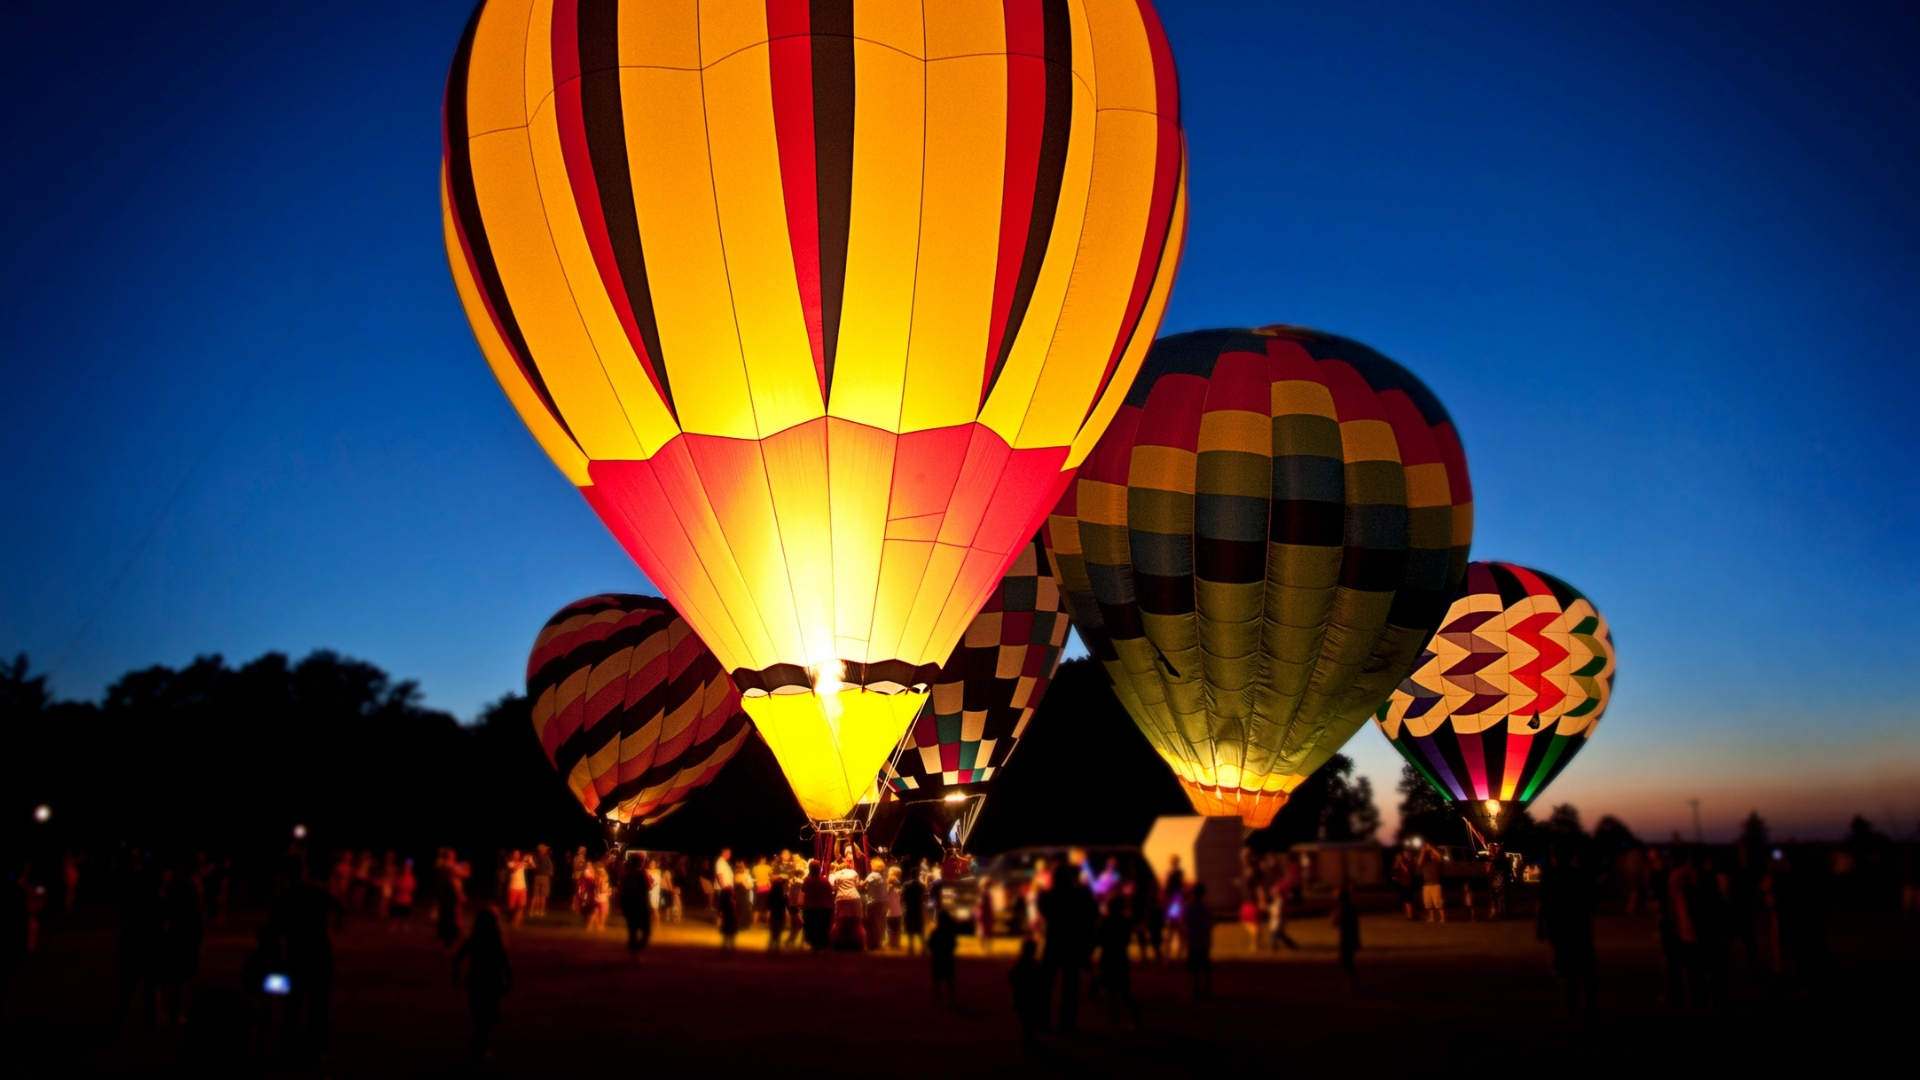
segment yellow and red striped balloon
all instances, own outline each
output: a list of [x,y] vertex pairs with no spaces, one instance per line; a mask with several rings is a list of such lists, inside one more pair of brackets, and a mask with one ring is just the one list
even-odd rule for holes
[[1147,0],[999,0],[918,4],[878,0],[487,0],[462,37],[446,89],[443,194],[447,248],[459,294],[490,365],[533,434],[646,572],[726,665],[809,814],[838,817],[860,798],[925,698],[926,685],[1111,419],[1156,330],[1174,275],[1184,227],[1184,156],[1172,54]]
[[535,733],[550,760],[586,811],[613,822],[649,824],[678,808],[694,791],[710,782],[750,735],[737,691],[711,651],[664,599],[626,594],[603,594],[574,602],[554,615],[541,630],[528,659],[527,690]]

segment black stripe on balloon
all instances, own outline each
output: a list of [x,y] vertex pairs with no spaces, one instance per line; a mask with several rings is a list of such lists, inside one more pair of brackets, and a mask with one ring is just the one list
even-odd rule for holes
[[632,186],[621,93],[618,48],[618,0],[579,0],[577,17],[581,103],[585,138],[601,205],[599,209],[630,306],[647,355],[645,359],[657,376],[668,411],[677,417],[657,325]]
[[1023,324],[1049,245],[1065,171],[1072,119],[1072,26],[1067,0],[1042,0],[1045,77],[1045,101],[1040,152],[1022,263],[986,393],[991,394]]
[[1144,638],[1145,634],[1139,606],[1135,603],[1115,604],[1101,602],[1096,605],[1104,623],[1104,633],[1097,635],[1112,648],[1111,642],[1117,640],[1132,640]]
[[474,42],[484,5],[477,5],[463,33],[449,75],[443,107],[450,203],[472,257],[479,286],[486,296],[508,344],[525,371],[537,396],[570,439],[574,436],[556,406],[533,357],[510,304],[494,258],[479,209],[468,139],[467,99],[469,70]]
[[1503,608],[1510,608],[1528,596],[1527,587],[1506,567],[1498,563],[1489,563],[1488,568],[1499,592]]
[[1269,541],[1275,543],[1330,547],[1342,545],[1345,522],[1344,504],[1315,500],[1281,500],[1273,503],[1269,524]]
[[1194,536],[1195,576],[1204,581],[1227,584],[1243,584],[1263,581],[1265,577],[1267,544],[1261,541],[1237,541]]
[[1189,575],[1177,576],[1166,576],[1141,573],[1136,570],[1134,577],[1138,604],[1141,611],[1158,615],[1179,615],[1190,614],[1195,610],[1193,577]]
[[1389,592],[1398,589],[1402,579],[1406,554],[1404,549],[1388,549],[1345,547],[1343,551],[1339,583],[1341,587],[1372,592]]
[[705,655],[678,676],[652,687],[637,701],[630,705],[622,704],[612,709],[590,728],[584,726],[566,739],[555,753],[556,769],[565,775],[581,759],[599,751],[615,740],[635,734],[654,718],[675,711],[704,693],[706,684],[719,676],[717,662]]
[[843,302],[851,208],[855,106],[854,22],[852,0],[811,0],[810,15],[814,147],[824,373],[827,391],[831,392]]
[[614,807],[651,787],[655,787],[666,782],[693,763],[696,758],[703,760],[702,749],[723,745],[741,732],[750,721],[744,713],[736,711],[723,724],[719,731],[707,740],[691,744],[676,757],[666,762],[657,762],[640,776],[616,785],[612,791],[602,802],[603,806]]

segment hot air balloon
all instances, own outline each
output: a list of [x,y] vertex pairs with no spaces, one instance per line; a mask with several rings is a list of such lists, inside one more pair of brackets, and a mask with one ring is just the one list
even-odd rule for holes
[[1402,756],[1486,835],[1495,836],[1561,772],[1590,737],[1609,703],[1616,655],[1605,619],[1583,593],[1550,574],[1507,563],[1471,562],[1464,585],[1414,669],[1378,712],[1375,720]]
[[456,286],[487,361],[533,434],[641,567],[727,666],[808,815],[818,820],[843,816],[865,792],[922,704],[935,673],[1113,415],[1156,329],[1174,275],[1184,226],[1184,156],[1172,55],[1147,0],[1040,0],[932,5],[805,0],[651,2],[487,0],[463,34],[447,84],[442,192],[446,242]]
[[543,627],[528,658],[527,683],[534,729],[547,756],[587,812],[613,824],[651,824],[679,807],[696,789],[710,782],[747,739],[750,730],[736,690],[717,658],[666,601],[654,597],[605,593],[574,602],[555,614]]
[[1248,827],[1266,826],[1298,783],[1334,754],[1411,669],[1465,571],[1473,509],[1464,454],[1441,402],[1406,369],[1360,343],[1310,330],[1275,326],[1256,330],[1213,330],[1173,335],[1156,341],[1121,410],[1050,518],[1045,536],[1076,627],[1107,670],[1119,699],[1205,816],[1241,816]]
[[963,846],[980,809],[985,787],[1006,763],[1031,720],[1057,668],[1069,626],[1061,595],[1038,535],[1022,551],[933,680],[930,700],[909,730],[882,777],[893,799],[905,804],[929,804],[946,840]]

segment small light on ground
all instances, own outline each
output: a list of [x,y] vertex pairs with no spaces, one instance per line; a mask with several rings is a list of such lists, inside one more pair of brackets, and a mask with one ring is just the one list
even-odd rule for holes
[[33,820],[39,823],[45,823],[51,820],[52,812],[50,805],[45,804],[41,804],[36,806],[33,812]]

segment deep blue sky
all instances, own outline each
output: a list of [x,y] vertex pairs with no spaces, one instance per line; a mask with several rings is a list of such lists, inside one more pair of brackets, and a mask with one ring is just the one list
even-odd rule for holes
[[[1920,308],[1920,18],[1911,6],[1643,5],[1205,3],[1162,5],[1182,77],[1192,176],[1191,238],[1165,329],[1290,321],[1364,339],[1418,371],[1449,405],[1465,437],[1479,504],[1475,554],[1548,568],[1584,588],[1611,618],[1622,657],[1617,699],[1591,748],[1549,794],[1656,832],[1683,823],[1696,796],[1713,831],[1756,807],[1789,830],[1830,833],[1855,809],[1906,832],[1920,816],[1920,483],[1915,482]],[[0,365],[0,454],[11,466],[0,559],[0,652],[27,651],[65,696],[90,697],[133,666],[331,646],[419,680],[430,702],[465,716],[519,681],[526,645],[553,608],[594,590],[646,588],[641,576],[526,434],[478,356],[446,274],[436,196],[441,80],[469,5],[454,3],[202,6],[17,4],[0,9]],[[1353,750],[1380,787],[1397,772],[1377,733],[1363,732]]]

